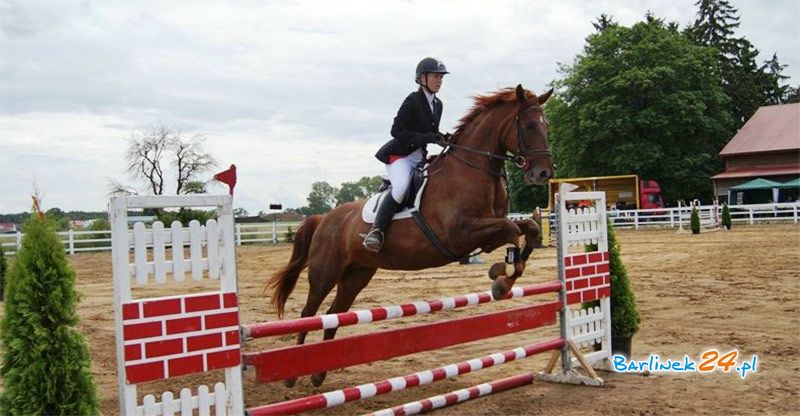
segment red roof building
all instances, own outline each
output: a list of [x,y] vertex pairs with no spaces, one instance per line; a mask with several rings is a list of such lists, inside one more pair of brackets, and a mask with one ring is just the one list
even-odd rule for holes
[[715,196],[726,201],[728,189],[732,187],[756,178],[762,178],[780,182],[784,182],[798,178],[800,174],[800,103],[760,107],[755,113],[719,153],[725,164],[725,171],[712,177]]

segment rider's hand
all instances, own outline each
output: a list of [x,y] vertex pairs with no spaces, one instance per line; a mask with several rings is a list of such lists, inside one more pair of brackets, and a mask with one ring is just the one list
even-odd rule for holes
[[443,135],[439,133],[435,132],[431,132],[429,133],[428,134],[428,142],[437,144],[443,147],[447,145],[447,141]]

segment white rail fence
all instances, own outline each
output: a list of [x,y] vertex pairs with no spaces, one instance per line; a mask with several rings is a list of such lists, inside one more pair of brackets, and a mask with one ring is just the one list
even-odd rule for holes
[[[278,223],[244,223],[235,225],[235,240],[237,246],[254,243],[270,243],[274,244],[287,241],[287,236],[290,228],[293,234],[301,222],[280,222]],[[70,230],[57,233],[61,238],[67,253],[71,255],[82,252],[111,251],[111,230],[97,231],[76,231]],[[13,254],[19,249],[24,233],[18,232],[14,234],[0,235],[0,244],[7,255]]]
[[[638,229],[658,227],[663,228],[689,228],[692,207],[688,206],[681,207],[618,211],[609,209],[608,216],[615,228],[623,229],[628,228]],[[791,202],[793,203],[733,205],[729,206],[732,224],[746,224],[753,225],[761,223],[797,223],[800,219],[800,202]],[[707,225],[713,222],[717,217],[721,219],[722,205],[706,205],[697,207],[702,225]]]
[[[667,208],[617,211],[613,210],[606,211],[615,228],[622,229],[663,228],[688,228],[691,214],[691,207]],[[730,205],[732,223],[737,224],[784,223],[798,223],[800,219],[800,202],[791,203],[740,205]],[[290,228],[295,233],[300,223],[281,222],[277,223],[248,223],[235,225],[235,237],[236,245],[259,243],[275,243],[287,241],[287,234]],[[111,251],[111,231],[73,231],[59,232],[67,253],[71,255],[80,252]],[[19,233],[0,235],[0,242],[6,254],[13,254],[20,246],[23,234]],[[698,208],[702,224],[708,224],[713,221],[715,208],[720,219],[722,206],[705,205]],[[510,214],[509,218],[530,218],[530,214]]]

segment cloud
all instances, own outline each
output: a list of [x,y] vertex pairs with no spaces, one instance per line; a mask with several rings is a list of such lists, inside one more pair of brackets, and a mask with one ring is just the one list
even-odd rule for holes
[[[290,2],[124,2],[79,2],[5,1],[0,8],[0,212],[27,210],[30,179],[35,175],[50,197],[49,203],[64,209],[100,210],[106,206],[105,183],[108,178],[124,179],[123,158],[125,140],[138,129],[162,123],[178,127],[187,134],[201,133],[208,137],[206,147],[222,164],[220,170],[235,162],[240,171],[235,204],[256,213],[274,201],[289,207],[302,206],[313,182],[323,180],[335,185],[384,172],[373,154],[388,138],[391,121],[402,99],[415,88],[412,81],[415,63],[424,56],[441,57],[451,70],[440,96],[446,105],[441,130],[451,130],[472,105],[470,96],[519,83],[539,93],[557,76],[557,63],[570,64],[581,50],[597,16],[604,12],[625,25],[641,20],[648,9],[659,17],[685,25],[694,20],[694,1],[531,1],[465,2],[364,1],[312,2],[306,0]],[[748,36],[767,59],[775,50],[797,85],[800,7],[795,0],[779,2],[741,2],[742,26],[737,34]]]

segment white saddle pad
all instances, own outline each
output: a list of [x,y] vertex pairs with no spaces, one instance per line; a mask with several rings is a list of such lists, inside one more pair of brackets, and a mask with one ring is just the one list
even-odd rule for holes
[[[364,205],[362,212],[362,220],[370,225],[374,222],[378,209],[379,203],[384,198],[392,196],[388,193],[392,190],[388,189],[380,193],[373,194]],[[414,207],[410,208],[405,208],[394,215],[392,221],[412,217],[412,212],[418,210],[421,202],[422,195],[425,189],[427,182],[427,178],[426,178],[417,193],[414,203]]]

